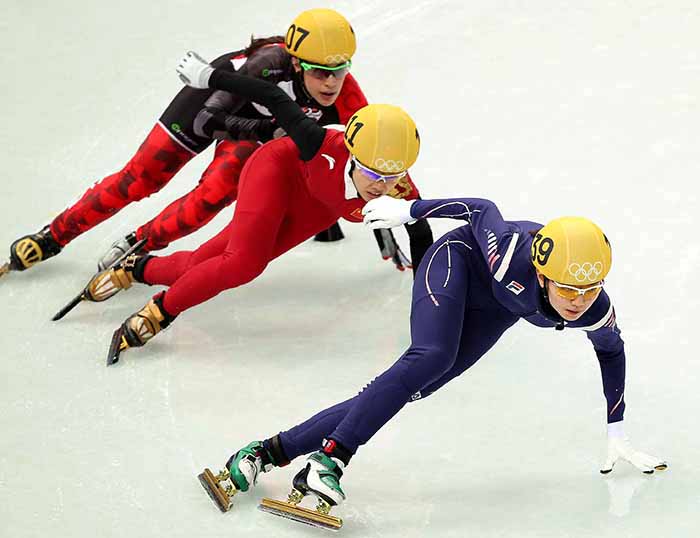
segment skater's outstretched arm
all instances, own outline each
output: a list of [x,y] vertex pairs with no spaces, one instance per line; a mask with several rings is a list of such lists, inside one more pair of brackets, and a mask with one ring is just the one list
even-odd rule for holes
[[268,108],[275,118],[281,128],[286,132],[299,148],[301,155],[301,159],[307,161],[314,157],[320,148],[325,137],[326,130],[318,125],[313,119],[307,117],[299,105],[292,100],[285,92],[275,85],[265,81],[239,75],[222,70],[213,68],[194,52],[188,52],[177,67],[177,71],[184,82],[193,87],[202,89],[207,88],[212,88],[235,93],[260,104]]
[[[193,127],[195,133],[200,136],[222,140],[256,140],[265,142],[272,139],[279,126],[273,118],[251,118],[238,115],[239,110],[250,101],[245,96],[221,90],[212,93],[195,119]],[[288,72],[291,68],[288,55],[282,44],[281,36],[279,46],[272,44],[259,49],[245,60],[236,70],[237,74],[268,81],[275,84],[289,76]],[[232,56],[229,52],[211,62],[212,67],[230,69]]]

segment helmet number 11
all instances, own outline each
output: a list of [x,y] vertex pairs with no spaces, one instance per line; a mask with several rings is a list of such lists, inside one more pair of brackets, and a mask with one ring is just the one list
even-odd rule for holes
[[[345,131],[345,138],[350,146],[354,148],[354,140],[358,132],[365,124],[361,122],[356,122],[358,116],[354,115],[349,122]],[[348,132],[352,129],[351,133]]]

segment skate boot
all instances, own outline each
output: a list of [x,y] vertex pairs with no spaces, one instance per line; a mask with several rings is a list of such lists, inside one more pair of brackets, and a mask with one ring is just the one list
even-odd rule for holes
[[107,359],[108,366],[118,362],[121,352],[129,348],[143,346],[157,334],[169,326],[176,316],[169,315],[163,307],[164,292],[152,299],[139,311],[131,316],[114,332]]
[[140,281],[143,273],[143,267],[150,256],[131,254],[111,268],[98,273],[87,284],[83,292],[84,300],[92,302],[100,302],[108,300],[119,292],[130,288],[134,282]]
[[[273,444],[270,450],[266,448],[264,443],[260,441],[254,441],[232,455],[226,464],[224,470],[215,475],[207,467],[198,477],[205,490],[222,512],[226,512],[232,508],[234,495],[239,492],[246,492],[257,483],[258,475],[269,471],[274,467],[284,465],[284,461],[277,462],[281,456],[275,457],[274,442],[279,443],[278,436],[266,442]],[[286,460],[286,455],[281,457]]]
[[23,271],[43,261],[56,255],[61,252],[62,248],[56,241],[53,236],[48,225],[37,233],[24,236],[13,242],[10,248],[10,262],[7,263],[0,267],[0,276],[10,271]]
[[314,240],[320,242],[333,242],[341,240],[345,237],[343,232],[338,222],[335,222],[332,226],[325,230],[315,235]]
[[98,261],[98,271],[103,271],[112,266],[138,243],[137,239],[134,231],[124,237],[119,239],[112,244],[109,249]]
[[145,244],[146,239],[138,241],[109,267],[93,276],[83,290],[56,314],[52,317],[52,321],[58,321],[77,306],[81,301],[99,302],[107,300],[123,289],[128,289],[134,281],[143,282],[143,272],[147,263],[151,256],[146,254],[140,255],[135,253]]
[[[312,454],[308,457],[306,465],[293,479],[293,487],[286,502],[263,498],[259,508],[269,513],[311,525],[336,531],[342,527],[342,519],[330,515],[331,508],[342,503],[346,497],[339,483],[345,465],[340,459],[333,457],[324,450]],[[317,498],[317,505],[315,510],[298,506],[305,496],[311,494]]]

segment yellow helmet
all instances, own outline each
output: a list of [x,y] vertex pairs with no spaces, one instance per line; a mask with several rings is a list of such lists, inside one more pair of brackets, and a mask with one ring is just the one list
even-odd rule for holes
[[364,166],[383,174],[394,174],[404,172],[416,162],[419,151],[420,140],[416,125],[410,116],[401,107],[385,104],[371,104],[360,109],[351,117],[346,126],[344,137],[345,145],[353,156]]
[[536,268],[548,279],[564,284],[578,286],[600,282],[606,277],[611,267],[612,258],[610,243],[600,228],[590,220],[580,217],[563,217],[551,221],[536,234],[531,247],[531,258]]
[[327,65],[336,65],[349,61],[352,57],[356,50],[355,34],[349,22],[339,13],[330,9],[319,8],[305,11],[298,15],[288,29],[285,40],[286,50],[293,56],[314,64]]

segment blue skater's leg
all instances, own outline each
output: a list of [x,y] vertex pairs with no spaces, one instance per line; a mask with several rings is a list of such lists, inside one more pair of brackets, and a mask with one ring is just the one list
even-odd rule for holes
[[[465,308],[468,270],[466,266],[466,246],[458,241],[448,246],[443,240],[433,245],[425,255],[417,274],[414,286],[411,319],[413,345],[390,370],[393,377],[424,355],[428,358],[415,375],[416,380],[407,389],[400,380],[397,386],[394,382],[387,384],[387,390],[398,399],[403,399],[402,404],[383,421],[388,420],[408,399],[415,392],[426,383],[424,379],[432,380],[439,377],[451,366],[459,346],[462,318]],[[324,410],[296,426],[279,434],[279,439],[288,460],[318,449],[324,439],[334,432],[349,412],[358,402],[358,398],[367,398],[367,392],[377,380],[357,396]],[[433,361],[438,363],[437,368],[430,365]]]
[[289,461],[299,456],[318,450],[324,438],[335,429],[351,407],[356,397],[335,405],[320,412],[298,425],[279,434],[279,438],[285,453]]
[[468,310],[465,316],[461,345],[454,366],[439,379],[424,387],[411,398],[415,400],[425,398],[471,367],[495,344],[503,333],[516,322],[519,318],[503,308],[494,300],[490,308],[483,310]]
[[352,401],[352,406],[337,427],[328,437],[341,445],[351,454],[367,441],[410,400],[412,396],[426,386],[438,380],[453,368],[459,353],[465,314],[469,307],[467,303],[475,256],[470,255],[471,245],[461,239],[462,234],[457,230],[449,233],[432,246],[425,255],[416,275],[413,292],[411,319],[411,346],[395,364],[377,378]]

